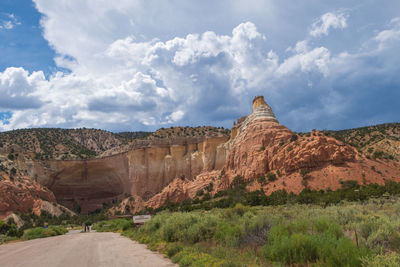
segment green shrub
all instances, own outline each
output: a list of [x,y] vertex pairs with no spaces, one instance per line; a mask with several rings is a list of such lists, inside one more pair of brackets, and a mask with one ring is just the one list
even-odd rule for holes
[[[164,219],[158,231],[160,232],[160,236],[164,241],[171,242],[187,242],[193,244],[203,240],[211,239],[214,234],[216,229],[217,221],[216,217],[212,216],[205,217],[200,214],[194,213],[173,213],[173,216],[164,217]],[[154,226],[150,224],[149,226],[145,225],[141,231],[148,231],[148,227],[154,228]]]
[[24,232],[22,229],[18,229],[15,224],[11,224],[11,225],[8,231],[7,232],[7,236],[20,238],[21,237],[23,236]]
[[170,257],[170,258],[175,255],[179,252],[182,251],[183,247],[179,245],[178,245],[175,243],[170,243],[172,244],[168,244],[166,250],[168,257]]
[[211,182],[204,188],[208,191],[206,192],[211,192],[213,190],[213,186],[214,186],[213,182]]
[[384,152],[379,150],[375,151],[373,154],[373,158],[375,159],[379,158],[379,159],[383,158],[384,154]]
[[0,221],[0,234],[4,235],[7,234],[8,231],[10,227],[10,225],[1,220]]
[[219,221],[216,230],[214,237],[215,240],[221,244],[224,245],[232,247],[236,247],[239,245],[239,241],[241,234],[241,233],[240,229],[238,225],[232,225],[224,221]]
[[[272,227],[268,234],[268,242],[263,248],[263,255],[268,259],[277,262],[281,262],[285,264],[306,264],[320,262],[325,263],[329,266],[361,266],[360,256],[362,252],[358,249],[351,240],[343,236],[343,230],[336,224],[331,225],[327,220],[322,219],[315,221],[313,227],[304,220],[297,221],[284,225],[280,224]],[[317,231],[310,234],[310,228]]]
[[392,222],[390,222],[387,218],[383,217],[371,216],[367,216],[357,225],[361,236],[364,240],[369,248],[374,248],[377,250],[386,249],[398,249],[400,246],[400,237],[399,233],[396,229]]
[[244,216],[243,215],[246,211],[246,207],[242,204],[241,203],[237,203],[233,209],[234,212],[240,216]]
[[194,267],[213,266],[224,266],[224,264],[225,260],[221,260],[213,257],[209,254],[198,251],[191,249],[185,249],[176,254],[172,259],[173,261],[174,262],[179,264],[179,266],[190,266]]
[[27,230],[24,234],[22,238],[26,240],[30,240],[32,239],[48,237],[53,236],[60,235],[64,234],[68,232],[66,228],[61,226],[51,226],[47,228],[41,228],[39,227]]
[[239,186],[244,184],[245,183],[243,177],[239,175],[238,175],[236,176],[235,176],[232,182],[232,185],[231,186],[235,188],[235,187],[239,187]]
[[268,233],[272,226],[272,223],[269,217],[265,214],[260,214],[255,217],[250,217],[242,224],[242,228],[240,234],[240,238],[239,243],[241,247],[251,246],[256,247],[264,245],[267,239]]
[[204,193],[203,189],[201,189],[196,192],[196,196],[202,196]]
[[316,232],[318,233],[322,233],[327,232],[331,235],[338,239],[344,236],[344,233],[342,227],[338,224],[334,222],[332,222],[332,219],[324,218],[319,218],[314,221],[313,226]]
[[301,169],[299,173],[300,173],[300,174],[303,178],[307,176],[311,171],[308,169]]
[[363,265],[363,266],[368,267],[396,267],[400,266],[400,254],[392,252],[393,253],[385,254],[379,254],[373,257],[366,257],[362,259]]
[[276,174],[272,172],[268,172],[266,175],[268,180],[271,182],[276,181],[277,179],[276,175],[274,175]]
[[257,179],[258,183],[261,183],[259,184],[264,185],[266,183],[266,179],[264,175],[260,175]]
[[131,218],[127,219],[121,219],[123,218],[119,219],[105,221],[101,221],[93,225],[92,229],[98,231],[98,232],[102,232],[111,231],[109,232],[124,231],[130,229],[132,229],[134,224],[132,219]]

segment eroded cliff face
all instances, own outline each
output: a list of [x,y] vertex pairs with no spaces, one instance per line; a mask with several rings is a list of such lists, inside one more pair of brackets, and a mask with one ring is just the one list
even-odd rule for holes
[[[219,191],[228,189],[236,176],[240,175],[246,183],[248,191],[262,189],[268,194],[284,188],[287,192],[299,193],[306,187],[313,189],[338,189],[343,181],[356,180],[360,184],[375,183],[384,184],[386,179],[400,181],[400,169],[397,162],[389,160],[375,160],[369,159],[352,147],[319,132],[300,136],[279,123],[272,111],[262,97],[256,97],[253,103],[253,112],[235,122],[230,139],[226,136],[194,138],[187,137],[176,139],[139,140],[132,142],[125,152],[117,154],[111,153],[102,158],[86,160],[58,160],[42,162],[32,160],[34,155],[27,157],[20,155],[14,162],[18,169],[25,170],[24,179],[21,186],[7,178],[0,185],[0,193],[7,196],[5,202],[0,204],[0,214],[5,211],[34,209],[39,210],[48,205],[40,199],[47,199],[53,203],[56,197],[58,202],[72,209],[79,206],[83,213],[103,208],[103,204],[123,199],[122,203],[111,211],[130,212],[134,213],[145,207],[158,208],[169,201],[180,202],[189,198],[195,198],[198,190],[206,190],[212,195]],[[266,174],[274,175],[275,179],[268,179]]]
[[[152,197],[140,207],[136,206],[136,212],[145,206],[155,208],[165,205],[167,201],[180,202],[188,198],[194,198],[197,191],[204,190],[212,185],[211,196],[219,191],[228,189],[237,175],[242,176],[247,185],[247,189],[251,191],[263,189],[268,195],[277,190],[284,189],[288,192],[299,193],[306,187],[317,190],[329,188],[333,190],[340,188],[342,182],[348,180],[355,180],[360,184],[377,183],[383,185],[386,179],[400,181],[400,168],[396,162],[389,160],[372,160],[359,153],[356,149],[333,138],[326,136],[319,132],[314,132],[307,136],[299,136],[278,122],[271,110],[262,97],[257,97],[253,104],[253,112],[249,116],[241,118],[234,126],[230,140],[218,148],[224,148],[222,153],[226,154],[226,160],[221,170],[203,172],[193,180],[181,181],[177,179],[164,188],[162,192]],[[268,180],[267,174],[274,175],[274,179]]]
[[225,169],[228,176],[233,176],[240,175],[247,179],[253,179],[272,171],[279,171],[280,174],[288,175],[301,169],[310,169],[320,167],[326,164],[340,164],[355,161],[358,156],[357,152],[354,148],[344,144],[334,138],[324,136],[320,133],[316,133],[311,137],[301,137],[291,131],[284,126],[275,121],[267,119],[257,119],[248,124],[247,128],[236,137],[226,163]]
[[23,212],[34,211],[36,206],[41,206],[43,202],[49,201],[54,203],[56,199],[53,193],[49,190],[43,186],[33,180],[29,177],[18,172],[14,175],[11,178],[9,174],[0,171],[0,219],[4,218],[16,211]]
[[200,173],[221,168],[227,155],[221,145],[228,141],[226,136],[207,138],[198,143],[172,144],[145,147],[133,149],[127,152],[104,158],[88,160],[70,161],[48,161],[48,167],[37,169],[39,181],[53,192],[59,202],[70,208],[80,205],[82,212],[91,211],[102,208],[104,204],[116,199],[122,199],[130,195],[139,197],[144,200],[148,200],[175,179],[188,180],[194,179]]

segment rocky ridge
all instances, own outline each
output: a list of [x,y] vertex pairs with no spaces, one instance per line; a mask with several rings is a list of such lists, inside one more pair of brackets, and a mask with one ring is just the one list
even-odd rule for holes
[[323,133],[318,131],[313,131],[309,136],[305,135],[300,136],[288,129],[277,121],[270,108],[259,96],[253,103],[253,114],[239,120],[232,130],[231,139],[225,144],[227,157],[224,166],[220,171],[204,172],[197,176],[195,180],[183,181],[176,179],[161,192],[150,199],[141,207],[137,207],[136,212],[144,207],[156,208],[165,205],[168,201],[179,202],[189,198],[194,198],[199,190],[204,190],[212,184],[211,196],[219,191],[228,189],[236,176],[241,176],[247,184],[247,189],[251,191],[262,189],[269,195],[274,191],[284,189],[288,192],[298,193],[307,187],[318,190],[338,189],[345,180],[355,180],[360,184],[376,183],[383,184],[387,179],[400,181],[400,169],[398,163],[390,160],[370,159],[353,147]]
[[[137,139],[116,145],[106,136],[90,138],[90,132],[69,133],[70,137],[83,146],[98,151],[99,158],[64,160],[39,160],[33,152],[26,152],[23,146],[11,142],[3,143],[0,149],[1,174],[3,178],[0,182],[0,193],[7,196],[6,205],[0,206],[0,218],[15,210],[27,211],[46,210],[56,201],[70,208],[79,206],[83,212],[101,209],[116,200],[123,201],[109,212],[136,212],[145,207],[157,208],[169,202],[180,202],[189,198],[195,198],[199,191],[206,191],[213,195],[218,191],[228,189],[236,177],[242,177],[249,191],[262,189],[268,194],[284,188],[288,192],[298,193],[307,187],[314,189],[338,189],[345,180],[356,180],[359,184],[376,183],[383,184],[385,180],[400,180],[400,169],[397,162],[385,157],[372,157],[360,150],[333,137],[333,133],[316,131],[306,134],[297,134],[279,123],[272,110],[262,97],[256,97],[253,102],[253,112],[249,115],[236,120],[228,138],[229,132],[222,128],[208,127],[191,128],[187,127],[174,127],[159,130],[143,139]],[[16,173],[20,182],[10,179],[10,173]],[[30,191],[31,195],[23,195],[24,190]],[[21,198],[12,198],[8,196],[17,195]],[[112,148],[101,152],[104,147]]]
[[400,123],[387,123],[378,125],[337,131],[323,131],[324,133],[356,148],[361,152],[372,158],[400,160]]

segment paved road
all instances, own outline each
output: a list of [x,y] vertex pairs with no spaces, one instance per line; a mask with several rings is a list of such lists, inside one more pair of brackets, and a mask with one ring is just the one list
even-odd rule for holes
[[161,255],[149,250],[143,245],[121,236],[115,233],[74,233],[65,235],[9,244],[0,245],[0,266],[5,267],[83,267],[142,266],[155,266],[159,267],[166,266],[176,266],[170,260],[165,258]]

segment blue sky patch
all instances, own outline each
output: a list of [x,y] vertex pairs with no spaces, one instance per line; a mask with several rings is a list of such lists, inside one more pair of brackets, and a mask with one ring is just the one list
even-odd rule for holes
[[4,124],[6,125],[9,124],[9,121],[12,116],[12,112],[8,111],[9,112],[0,112],[0,121]]
[[122,131],[155,130],[162,127],[193,125],[210,125],[230,128],[234,120],[251,112],[251,102],[255,95],[263,95],[280,122],[295,131],[307,131],[313,129],[338,129],[358,127],[375,123],[398,122],[400,115],[399,95],[400,89],[400,0],[374,1],[344,0],[330,1],[310,0],[302,1],[238,0],[202,1],[188,0],[166,1],[153,0],[139,1],[100,1],[76,0],[60,1],[38,0],[1,0],[0,5],[0,108],[3,122],[0,131],[30,127],[83,127]]

